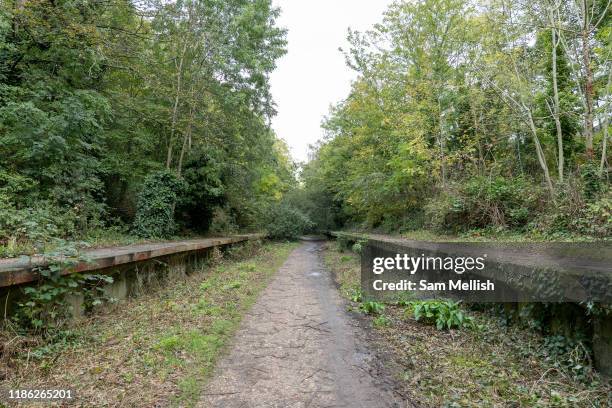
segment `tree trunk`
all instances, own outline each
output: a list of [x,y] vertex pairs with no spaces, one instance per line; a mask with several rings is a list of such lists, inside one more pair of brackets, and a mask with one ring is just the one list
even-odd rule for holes
[[478,158],[478,168],[479,174],[483,175],[486,170],[485,160],[479,131],[480,131],[480,117],[476,114],[476,110],[472,103],[470,105],[470,112],[472,116],[474,131],[474,137],[477,142]]
[[557,68],[557,52],[558,42],[556,30],[554,27],[554,18],[551,10],[551,23],[553,23],[552,34],[552,68],[553,90],[553,114],[556,127],[558,151],[558,176],[559,182],[563,182],[564,176],[564,159],[563,140],[562,129],[560,121],[560,107],[558,87]]
[[[25,0],[16,0],[14,4],[14,8],[16,12],[19,12],[23,10],[25,6]],[[13,33],[16,35],[19,30],[19,26],[18,17],[13,16],[12,21],[13,28]]]
[[603,174],[604,170],[607,160],[607,140],[609,136],[609,129],[608,131],[609,123],[609,112],[604,112],[604,119],[602,124],[603,128],[602,145],[602,150],[600,164],[599,172],[600,178]]
[[439,147],[440,151],[441,169],[442,187],[444,188],[446,185],[446,174],[445,151],[445,143],[443,129],[443,120],[440,100],[438,97],[439,119]]
[[532,134],[534,142],[536,149],[536,154],[540,165],[544,173],[545,179],[546,182],[551,195],[554,199],[554,187],[552,181],[546,161],[545,156],[540,143],[539,138],[537,135],[537,131],[531,112],[527,110],[529,124]]
[[609,91],[612,84],[612,70],[610,70],[608,75],[608,79],[606,89],[606,96],[604,99],[607,104],[604,109],[603,113],[602,130],[602,150],[600,164],[599,172],[600,178],[603,174],[604,169],[607,159],[607,140],[609,136],[609,120],[610,112]]
[[171,128],[167,154],[166,168],[169,169],[171,165],[172,159],[173,148],[174,138],[178,113],[178,109],[181,91],[182,83],[182,77],[183,65],[187,47],[187,42],[185,41],[183,46],[177,67],[177,84],[175,97],[172,115]]
[[193,117],[193,107],[190,107],[190,112],[188,126],[183,139],[183,142],[179,158],[178,169],[178,175],[180,178],[182,171],[183,159],[188,148],[191,144],[192,129]]
[[584,131],[586,153],[587,159],[593,159],[594,155],[593,142],[593,99],[594,95],[593,78],[593,73],[591,67],[591,60],[589,38],[589,24],[587,0],[583,0],[582,3],[583,11],[582,48],[582,56],[584,68],[584,84],[585,100]]

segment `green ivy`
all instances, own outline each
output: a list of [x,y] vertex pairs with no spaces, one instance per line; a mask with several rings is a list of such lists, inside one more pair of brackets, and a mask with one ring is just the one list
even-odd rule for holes
[[35,267],[34,271],[38,273],[39,278],[35,285],[27,286],[22,289],[22,298],[18,305],[17,311],[13,319],[22,331],[41,334],[45,336],[52,336],[63,328],[72,316],[73,311],[67,301],[67,296],[79,294],[84,297],[84,308],[86,312],[91,311],[93,307],[111,299],[106,294],[104,286],[113,282],[112,276],[97,274],[85,274],[77,273],[63,274],[64,271],[74,268],[80,263],[89,262],[87,258],[80,255],[76,244],[63,241],[58,244],[57,249],[44,255],[47,262],[44,266]]
[[580,174],[582,181],[583,189],[583,193],[586,199],[592,199],[597,196],[597,194],[601,192],[604,186],[602,178],[600,176],[598,168],[596,164],[592,163],[587,163],[582,165],[580,169]]
[[174,215],[180,193],[185,189],[185,183],[178,178],[174,172],[167,170],[163,170],[151,174],[145,179],[143,187],[138,199],[136,217],[133,225],[135,233],[141,237],[152,238],[167,238],[173,235],[177,231]]

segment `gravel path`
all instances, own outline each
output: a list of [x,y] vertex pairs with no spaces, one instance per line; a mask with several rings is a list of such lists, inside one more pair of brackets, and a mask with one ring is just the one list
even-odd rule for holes
[[354,408],[403,407],[376,373],[374,357],[369,353],[359,323],[345,311],[346,306],[335,288],[329,273],[324,267],[319,255],[321,244],[316,242],[305,242],[293,252],[243,321],[227,357],[219,363],[214,377],[203,392],[199,407],[249,408],[254,407],[349,407]]

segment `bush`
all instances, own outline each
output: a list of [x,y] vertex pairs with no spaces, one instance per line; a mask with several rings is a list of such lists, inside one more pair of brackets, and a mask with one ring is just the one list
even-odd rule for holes
[[67,299],[67,295],[79,295],[83,297],[85,312],[90,313],[95,306],[112,300],[105,291],[105,285],[113,282],[113,278],[109,275],[72,273],[67,275],[62,274],[63,270],[75,268],[79,263],[86,263],[90,260],[80,254],[78,245],[59,239],[55,239],[56,248],[52,251],[44,253],[43,258],[47,259],[47,264],[43,266],[36,266],[34,270],[40,278],[34,284],[22,287],[16,309],[12,321],[16,323],[20,332],[32,334],[41,334],[47,337],[52,337],[65,327],[71,318],[73,312],[72,307]]
[[545,211],[538,218],[536,222],[537,229],[544,234],[562,235],[575,230],[574,224],[581,216],[586,204],[584,199],[582,183],[578,180],[569,180],[565,183],[558,186],[554,201],[550,201]]
[[233,233],[237,232],[239,228],[236,224],[234,218],[230,215],[229,211],[225,210],[221,208],[216,208],[213,212],[210,226],[209,231],[215,233],[225,233],[223,234]]
[[546,211],[542,213],[536,224],[539,231],[546,234],[561,235],[574,233],[603,238],[610,237],[612,233],[612,190],[602,192],[587,199],[586,197],[594,192],[588,193],[584,191],[593,188],[585,186],[584,181],[579,181],[565,184],[559,188],[554,202],[550,203]]
[[461,186],[457,186],[441,194],[428,202],[425,207],[425,216],[430,227],[441,230],[451,230],[456,231],[475,228],[499,227],[520,228],[525,227],[538,209],[541,199],[539,191],[534,185],[522,178],[509,179],[502,177],[497,177],[492,179],[484,177],[474,177]]
[[177,206],[177,217],[181,223],[198,232],[205,232],[211,229],[215,232],[227,232],[233,228],[228,223],[236,223],[231,212],[215,208],[222,207],[226,199],[226,190],[221,179],[221,163],[212,155],[206,152],[202,152],[189,159],[184,167],[183,176],[186,184]]
[[47,201],[41,201],[37,202],[31,207],[19,209],[7,202],[0,201],[0,213],[2,213],[2,217],[0,217],[0,242],[12,241],[19,242],[27,241],[37,243],[43,243],[55,237],[67,237],[75,232],[76,216],[72,210],[59,208]]
[[582,215],[574,224],[581,233],[603,238],[612,236],[612,192],[608,192],[608,194],[593,202],[587,203],[585,208],[582,211]]
[[338,248],[339,252],[343,252],[351,248],[352,243],[347,237],[343,235],[340,235],[336,237],[336,241]]
[[582,165],[580,169],[580,177],[582,184],[583,195],[587,199],[592,199],[598,195],[604,188],[604,184],[602,179],[599,173],[598,166],[594,163],[588,163]]
[[313,228],[313,224],[307,216],[297,209],[281,203],[281,205],[275,206],[270,210],[267,217],[266,228],[269,237],[273,239],[296,239],[301,235]]
[[175,208],[178,200],[178,196],[185,186],[183,182],[171,171],[167,170],[163,170],[151,174],[145,179],[142,190],[138,198],[136,217],[133,225],[135,233],[141,237],[154,238],[167,238],[176,232],[176,223],[174,217]]
[[450,229],[459,229],[461,226],[463,210],[463,203],[456,197],[458,193],[455,194],[444,192],[427,201],[424,207],[425,219],[425,226],[437,231],[442,231]]

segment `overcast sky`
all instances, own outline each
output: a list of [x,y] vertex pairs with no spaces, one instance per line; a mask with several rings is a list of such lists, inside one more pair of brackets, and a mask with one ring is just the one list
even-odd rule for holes
[[278,66],[271,76],[271,89],[279,114],[271,121],[276,134],[288,142],[294,159],[298,161],[306,161],[308,153],[308,145],[314,143],[322,137],[321,121],[328,112],[330,104],[334,104],[346,97],[350,89],[350,81],[355,78],[355,73],[345,65],[344,58],[338,47],[347,48],[346,36],[348,27],[364,32],[382,19],[382,14],[392,0],[273,0],[274,4],[282,10],[278,25],[288,29],[288,53],[278,61]]

